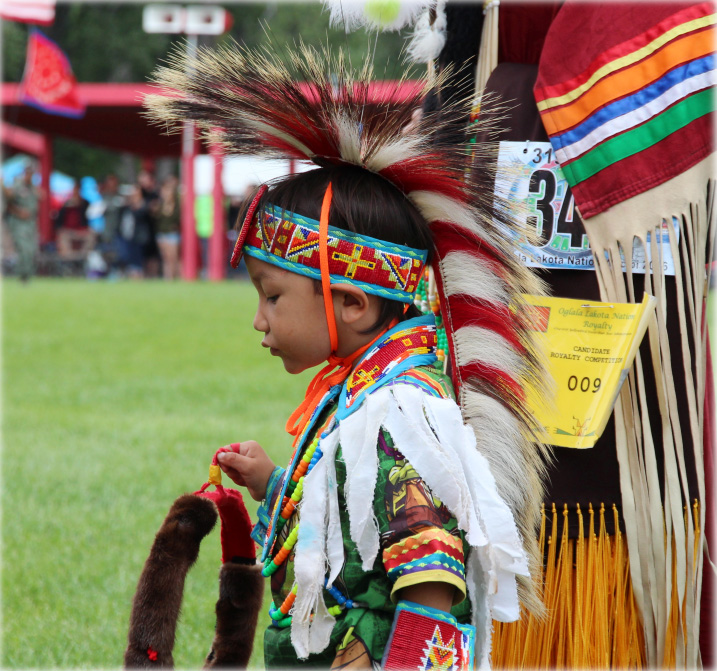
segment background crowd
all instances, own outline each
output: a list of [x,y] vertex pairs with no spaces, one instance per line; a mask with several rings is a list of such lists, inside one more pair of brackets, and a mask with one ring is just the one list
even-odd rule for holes
[[[40,245],[38,233],[38,213],[41,191],[37,184],[39,180],[32,165],[28,165],[11,186],[3,187],[3,275],[17,275],[24,282],[36,274],[57,275],[86,275],[91,278],[160,278],[172,280],[181,278],[181,196],[178,178],[170,173],[158,182],[152,170],[142,169],[133,183],[122,184],[115,173],[107,174],[98,184],[100,200],[91,204],[82,194],[81,181],[76,179],[70,193],[62,204],[51,213],[53,223],[52,240]],[[196,228],[200,243],[202,276],[206,276],[208,261],[208,242],[213,226],[212,200],[208,197],[197,197],[195,201]],[[225,230],[232,229],[243,200],[240,196],[227,199],[224,220]],[[236,234],[233,230],[229,230],[225,239],[228,250]]]

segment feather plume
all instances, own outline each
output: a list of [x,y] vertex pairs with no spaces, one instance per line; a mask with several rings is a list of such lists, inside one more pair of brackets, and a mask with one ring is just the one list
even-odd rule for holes
[[325,0],[324,7],[330,11],[330,25],[336,27],[344,26],[346,33],[363,28],[370,30],[389,31],[397,31],[414,24],[417,18],[426,7],[434,4],[434,0]]
[[416,23],[413,35],[407,49],[408,60],[418,63],[427,63],[437,58],[445,45],[446,39],[447,21],[445,11],[445,0],[438,0],[435,9],[431,8],[425,10],[421,15]]
[[[250,52],[234,44],[212,51],[202,48],[191,62],[179,49],[155,75],[155,83],[163,92],[146,98],[149,118],[178,131],[185,120],[193,120],[206,135],[223,144],[228,153],[311,160],[320,165],[354,164],[385,177],[407,196],[431,226],[435,249],[434,268],[449,345],[453,379],[465,422],[474,429],[478,449],[491,465],[498,490],[510,507],[531,560],[533,575],[540,559],[536,538],[548,449],[540,443],[534,417],[526,406],[523,385],[547,380],[520,295],[543,293],[543,283],[515,257],[511,232],[533,239],[514,205],[494,195],[497,143],[476,142],[469,162],[464,144],[446,144],[441,138],[455,135],[455,128],[465,127],[467,142],[470,100],[460,100],[417,120],[411,119],[429,88],[428,75],[414,82],[374,83],[369,61],[356,73],[340,52],[335,56],[302,45],[285,65],[269,50]],[[503,107],[486,96],[481,103],[483,112],[477,122],[478,137],[492,137]],[[534,612],[542,612],[535,585],[527,582],[520,589],[524,604]],[[446,70],[430,83],[439,87],[451,73]]]

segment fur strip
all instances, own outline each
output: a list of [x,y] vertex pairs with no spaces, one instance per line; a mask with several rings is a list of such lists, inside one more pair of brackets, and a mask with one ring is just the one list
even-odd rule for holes
[[259,612],[262,604],[264,589],[264,582],[260,566],[240,563],[228,562],[222,565],[219,575],[219,598],[216,605],[216,630],[211,650],[205,662],[204,668],[246,668],[251,657]]
[[196,560],[201,542],[214,526],[217,518],[216,506],[210,501],[187,493],[175,501],[157,534],[148,558],[145,563],[133,601],[127,647],[124,658],[124,668],[173,668],[173,658],[172,654],[186,575]]

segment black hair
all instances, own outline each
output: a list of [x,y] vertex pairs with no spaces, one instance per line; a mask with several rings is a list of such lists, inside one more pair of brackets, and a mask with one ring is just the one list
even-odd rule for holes
[[[316,169],[291,175],[270,186],[259,203],[259,209],[268,203],[285,210],[318,220],[326,188],[331,182],[333,195],[329,216],[329,222],[331,226],[414,248],[428,251],[428,263],[434,249],[428,224],[415,207],[402,192],[381,176],[358,166],[348,165],[339,165]],[[420,315],[419,311],[411,303],[407,311],[403,302],[380,298],[382,302],[378,319],[365,333],[370,333],[384,326],[394,319],[402,320]],[[245,215],[243,211],[236,225],[240,227]],[[321,285],[317,280],[316,291],[321,292]]]

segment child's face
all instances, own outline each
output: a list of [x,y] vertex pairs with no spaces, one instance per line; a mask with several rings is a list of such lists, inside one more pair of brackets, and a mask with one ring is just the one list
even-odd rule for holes
[[314,281],[309,278],[287,271],[253,257],[245,256],[248,271],[259,298],[257,311],[253,321],[254,328],[265,334],[261,345],[269,348],[272,355],[281,357],[286,371],[295,374],[324,362],[332,354],[322,294],[316,291]]

